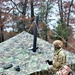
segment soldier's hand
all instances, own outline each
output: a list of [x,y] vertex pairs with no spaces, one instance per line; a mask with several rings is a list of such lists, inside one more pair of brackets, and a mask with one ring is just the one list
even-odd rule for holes
[[45,62],[49,64],[50,65],[52,65],[52,61],[46,60]]

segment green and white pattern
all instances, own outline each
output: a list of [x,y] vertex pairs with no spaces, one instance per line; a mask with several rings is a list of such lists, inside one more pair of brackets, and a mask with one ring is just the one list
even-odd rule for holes
[[[31,48],[33,45],[33,35],[30,34],[24,31],[23,32],[14,37],[9,39],[10,40],[6,40],[5,42],[0,43],[0,73],[2,73],[8,75],[27,75],[37,71],[46,70],[48,66],[49,65],[45,63],[45,60],[50,59],[48,60],[52,60],[54,49],[52,45],[52,44],[49,43],[43,40],[38,38],[37,41],[37,47],[38,45],[39,49],[37,49],[36,53],[34,53],[30,50],[28,49]],[[67,63],[75,63],[75,54],[69,52],[65,50],[64,50],[67,55]],[[8,69],[4,70],[2,67],[7,64],[11,64],[9,63],[13,64],[13,67]],[[15,71],[14,67],[16,66],[19,65],[21,69],[21,71],[19,72]]]

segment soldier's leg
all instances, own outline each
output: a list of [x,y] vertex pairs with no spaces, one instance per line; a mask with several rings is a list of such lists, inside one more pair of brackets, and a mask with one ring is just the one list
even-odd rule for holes
[[48,71],[49,71],[49,75],[55,75],[56,72],[51,68],[49,68]]

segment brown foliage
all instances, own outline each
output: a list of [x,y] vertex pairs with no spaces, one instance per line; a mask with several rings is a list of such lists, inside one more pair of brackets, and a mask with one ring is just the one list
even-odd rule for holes
[[6,40],[17,35],[18,34],[20,33],[12,32],[4,32],[4,40]]

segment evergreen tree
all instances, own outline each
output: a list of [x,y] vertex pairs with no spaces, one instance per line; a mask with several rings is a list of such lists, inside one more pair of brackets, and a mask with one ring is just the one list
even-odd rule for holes
[[64,41],[66,48],[67,46],[68,37],[70,33],[69,31],[72,31],[69,29],[69,25],[68,27],[65,22],[63,22],[60,20],[57,22],[58,24],[57,28],[56,26],[54,30],[53,28],[53,30],[56,36],[52,36],[51,35],[52,39],[57,40],[55,39],[64,40],[62,39],[66,40]]

